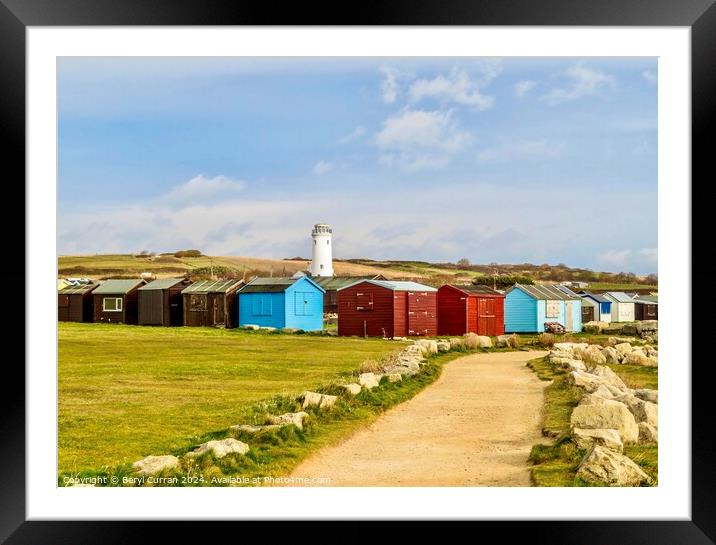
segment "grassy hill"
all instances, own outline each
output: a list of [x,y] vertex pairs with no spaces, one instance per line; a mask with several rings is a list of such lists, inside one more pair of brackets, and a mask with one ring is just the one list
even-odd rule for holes
[[[349,259],[345,260],[334,260],[334,269],[337,276],[375,275],[380,274],[390,279],[410,279],[437,286],[446,283],[468,283],[481,278],[487,285],[491,284],[494,274],[526,276],[538,282],[585,281],[590,283],[590,288],[597,290],[624,290],[657,291],[656,276],[639,276],[629,273],[596,272],[587,269],[570,267],[563,264],[476,264],[434,263],[419,261]],[[108,254],[95,255],[60,256],[58,260],[58,275],[62,277],[69,276],[81,276],[96,279],[127,277],[136,277],[143,272],[152,272],[159,277],[178,276],[190,273],[194,279],[209,277],[212,273],[218,277],[285,276],[308,267],[309,260],[305,258],[274,259],[239,256],[235,257],[218,256],[177,257],[171,254],[152,255]]]

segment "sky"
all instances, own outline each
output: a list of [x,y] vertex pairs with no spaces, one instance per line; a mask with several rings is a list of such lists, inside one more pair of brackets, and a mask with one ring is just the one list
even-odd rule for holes
[[653,58],[195,58],[67,57],[58,59],[58,254],[119,253],[197,248],[207,254],[264,257],[310,257],[312,224],[324,221],[332,225],[334,257],[454,262],[464,257],[475,263],[559,263],[596,270],[645,274],[657,272],[657,60]]

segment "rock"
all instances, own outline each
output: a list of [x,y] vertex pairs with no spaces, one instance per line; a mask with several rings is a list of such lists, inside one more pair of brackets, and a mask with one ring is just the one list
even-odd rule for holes
[[249,451],[249,445],[241,441],[231,438],[220,440],[213,440],[202,444],[191,452],[186,455],[191,456],[199,456],[211,450],[216,458],[222,458],[229,454],[235,453],[242,454],[242,455]]
[[606,363],[606,357],[602,353],[601,348],[597,345],[591,345],[585,349],[581,349],[581,358],[585,363],[593,365],[602,365]]
[[438,352],[449,352],[451,349],[451,343],[448,341],[437,341],[437,344]]
[[653,426],[658,426],[658,405],[641,399],[631,394],[627,394],[616,398],[616,399],[626,405],[634,416],[637,423],[641,422],[645,422]]
[[393,340],[398,341],[406,341],[408,340],[407,337],[393,337]]
[[419,371],[419,365],[415,364],[414,366],[393,365],[385,368],[385,373],[389,375],[393,374],[408,375],[416,375]]
[[255,324],[246,324],[242,326],[243,329],[252,330],[259,330],[260,328],[261,327]]
[[583,371],[572,371],[568,376],[566,380],[568,384],[583,388],[589,393],[596,391],[600,385],[604,384],[600,377]]
[[657,358],[658,356],[658,350],[656,349],[652,346],[644,346],[643,349],[647,357],[652,357]]
[[572,440],[579,449],[586,450],[590,450],[593,446],[598,445],[619,453],[623,453],[623,444],[619,433],[613,429],[587,429],[575,428],[572,432]]
[[639,430],[639,443],[647,443],[658,442],[658,428],[645,422],[641,422],[638,424]]
[[608,325],[606,322],[596,321],[590,321],[583,324],[583,330],[587,333],[598,334],[602,332]]
[[591,373],[601,378],[604,383],[615,387],[621,390],[628,390],[628,388],[619,376],[610,368],[606,366],[598,365],[593,369],[592,368]]
[[574,353],[577,349],[585,349],[590,345],[587,343],[581,343],[563,342],[555,343],[553,347],[555,350]]
[[393,383],[402,381],[402,375],[399,373],[391,373],[387,375],[389,383]]
[[622,342],[615,345],[614,348],[620,361],[622,361],[632,350],[632,346],[628,343]]
[[517,348],[519,345],[519,337],[515,334],[508,335],[501,335],[496,338],[495,347],[506,347]]
[[283,425],[293,425],[302,430],[303,428],[303,423],[306,417],[308,417],[308,413],[301,411],[300,412],[290,413],[285,413],[281,415],[269,415],[267,419],[270,424]]
[[281,329],[282,332],[287,333],[293,334],[298,332],[300,331],[302,331],[298,328],[285,327]]
[[242,432],[250,434],[255,434],[260,433],[264,431],[268,431],[278,429],[283,426],[277,424],[263,425],[253,425],[241,424],[239,425],[230,426],[230,430],[237,432]]
[[658,321],[654,320],[646,320],[639,322],[640,324],[641,332],[644,333],[656,332],[658,329]]
[[644,365],[648,367],[658,367],[658,359],[655,357],[647,357],[644,361]]
[[362,388],[360,384],[354,383],[350,383],[341,386],[344,390],[347,393],[351,395],[356,395],[360,393]]
[[599,397],[603,399],[614,399],[615,396],[612,392],[606,385],[602,384],[591,394]]
[[633,351],[625,356],[623,360],[623,364],[630,365],[635,365],[644,366],[649,365],[653,362],[649,358],[640,351]]
[[359,383],[363,388],[370,389],[374,388],[379,386],[379,381],[376,377],[374,373],[364,373],[359,376]]
[[605,364],[619,364],[620,362],[618,354],[615,348],[610,346],[608,346],[603,349],[602,353],[605,359]]
[[298,398],[303,400],[302,407],[305,408],[312,406],[319,406],[321,401],[322,394],[314,392],[306,391]]
[[277,328],[275,327],[267,326],[263,326],[259,328],[260,330],[270,332],[276,331]]
[[658,403],[658,390],[652,389],[635,389],[632,394],[640,399],[654,403]]
[[458,349],[463,347],[463,340],[460,338],[450,338],[449,340],[451,347],[451,349]]
[[173,469],[179,467],[179,460],[176,456],[170,455],[156,456],[150,455],[141,460],[134,462],[133,466],[140,475],[150,475],[168,469]]
[[436,341],[423,339],[419,340],[414,343],[419,346],[423,347],[425,355],[432,354],[438,354],[438,346]]
[[622,324],[621,334],[626,335],[631,335],[638,336],[641,332],[641,328],[640,323],[632,322]]
[[622,333],[622,325],[618,323],[609,323],[608,325],[603,328],[602,333],[610,335],[617,334],[617,335]]
[[482,348],[491,348],[493,345],[491,338],[488,336],[478,336],[479,347]]
[[337,396],[324,394],[321,396],[321,400],[319,406],[320,409],[329,409],[333,407],[338,399]]
[[649,476],[634,462],[624,455],[596,444],[582,461],[577,471],[577,477],[591,483],[602,483],[612,486],[639,486],[650,482]]
[[618,401],[605,399],[595,396],[591,396],[584,403],[580,403],[573,411],[570,420],[570,425],[572,429],[578,428],[583,429],[614,429],[618,431],[624,443],[636,443],[638,439],[638,425],[633,415],[625,404]]

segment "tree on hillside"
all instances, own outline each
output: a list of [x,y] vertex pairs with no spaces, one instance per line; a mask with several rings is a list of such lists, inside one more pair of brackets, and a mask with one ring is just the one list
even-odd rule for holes
[[469,259],[467,258],[461,258],[461,259],[457,261],[457,265],[462,267],[466,267],[471,265],[471,263]]

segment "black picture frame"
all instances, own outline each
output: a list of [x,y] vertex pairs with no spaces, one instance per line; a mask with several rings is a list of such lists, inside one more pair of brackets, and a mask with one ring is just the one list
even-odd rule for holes
[[[25,33],[27,26],[140,25],[454,25],[683,26],[692,29],[692,174],[691,187],[693,220],[708,219],[712,183],[708,180],[716,115],[716,7],[713,0],[519,0],[457,1],[403,0],[354,4],[284,3],[280,6],[260,1],[183,0],[0,0],[0,143],[8,180],[19,181],[4,188],[6,199],[14,197],[15,208],[20,211],[19,201],[25,202],[21,180],[25,180]],[[716,542],[716,503],[712,490],[716,488],[716,451],[711,417],[709,372],[712,362],[707,359],[692,367],[692,515],[690,521],[570,521],[480,522],[485,537],[499,531],[501,541],[523,538],[530,542],[557,544],[704,544]],[[179,539],[205,539],[210,535],[204,524],[176,522],[25,521],[25,380],[23,368],[8,369],[12,360],[6,357],[6,379],[12,381],[0,394],[0,460],[0,540],[9,544],[36,543],[108,544],[113,543],[169,542]],[[270,529],[272,541],[299,535],[354,541],[367,539],[383,529],[336,530],[278,527],[274,524]],[[210,532],[232,532],[239,540],[268,523],[220,522]],[[705,253],[692,252],[692,285],[707,284],[711,277]],[[7,212],[1,218],[5,233],[17,233],[18,214]],[[694,221],[692,248],[709,248],[706,231],[697,229]],[[413,522],[413,528],[426,537],[445,537],[444,531]],[[5,332],[16,331],[20,318],[6,313],[2,317]],[[705,306],[692,305],[692,324],[704,318]],[[3,278],[17,282],[17,271],[2,271]],[[15,236],[18,251],[25,252],[24,241]],[[690,190],[688,180],[684,180],[684,191]],[[685,370],[690,362],[681,362]]]

